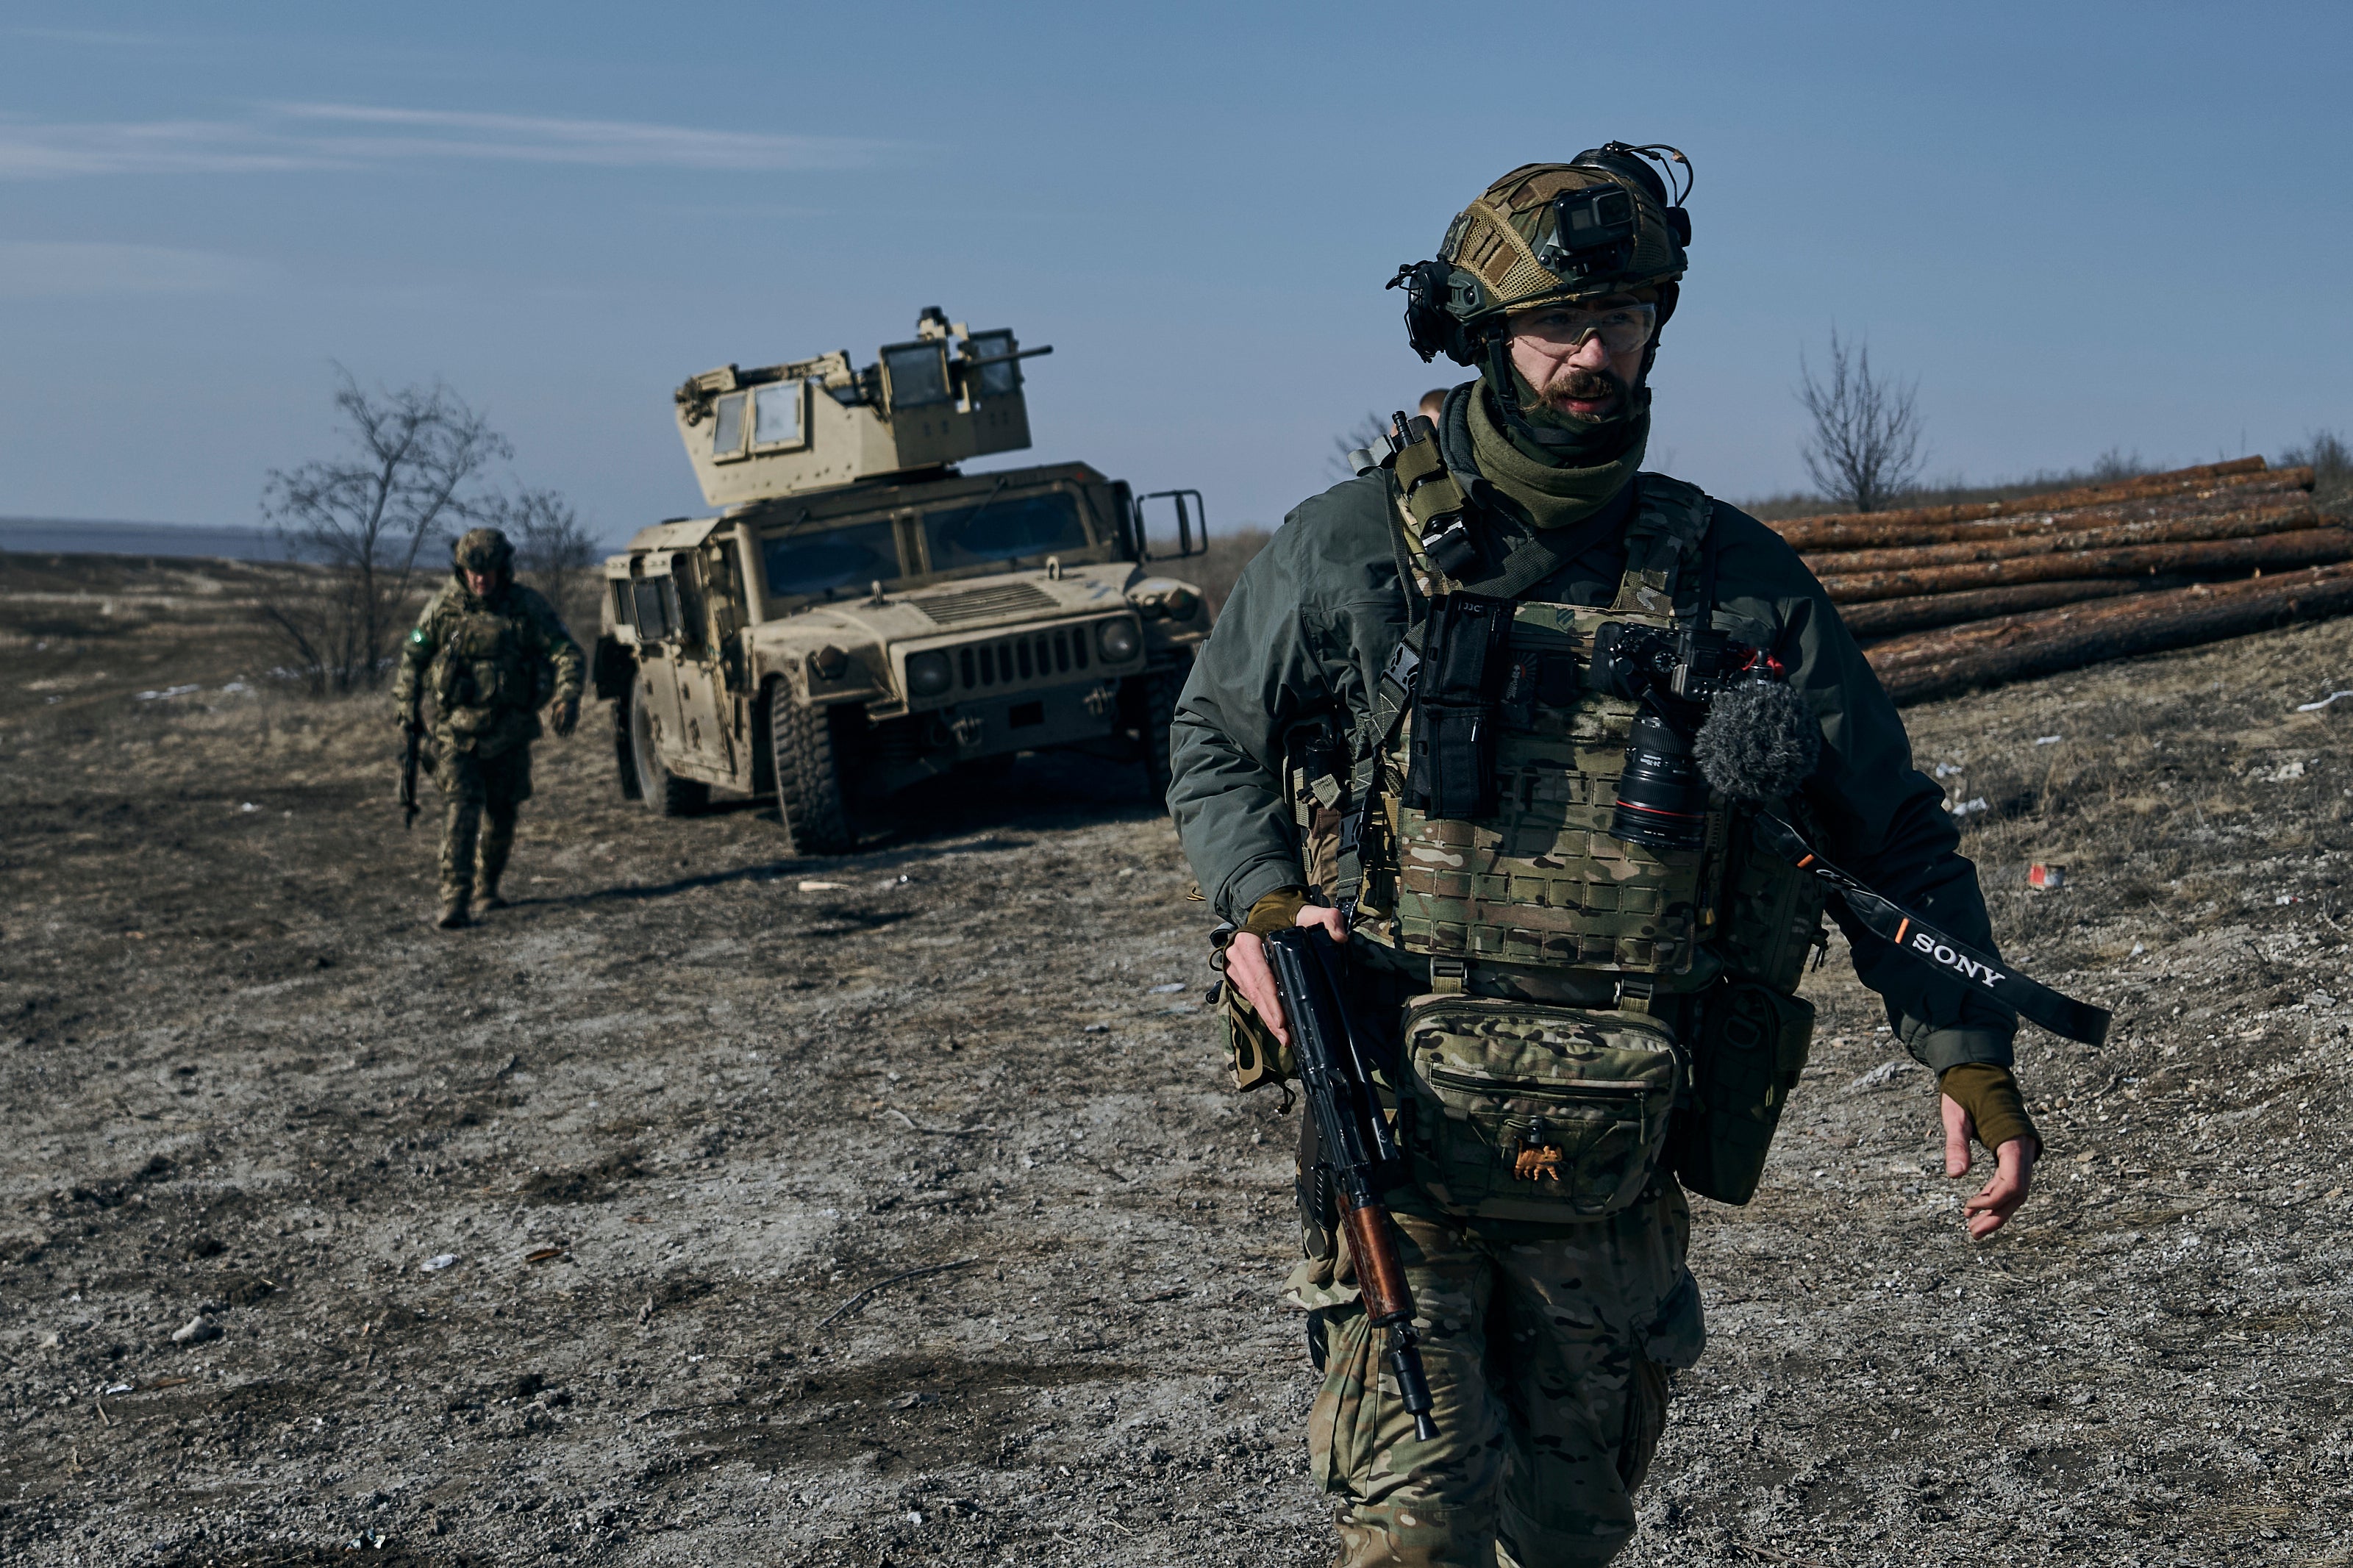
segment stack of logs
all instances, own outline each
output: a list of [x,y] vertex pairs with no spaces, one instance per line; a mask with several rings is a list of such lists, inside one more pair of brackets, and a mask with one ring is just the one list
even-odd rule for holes
[[2353,524],[2314,505],[2312,468],[2269,469],[2258,457],[2100,486],[2002,501],[1788,520],[1771,525],[1806,558],[1896,701],[1907,702],[2353,611]]

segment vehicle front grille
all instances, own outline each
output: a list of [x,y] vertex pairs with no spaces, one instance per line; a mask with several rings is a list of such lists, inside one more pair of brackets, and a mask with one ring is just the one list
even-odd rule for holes
[[1025,684],[1085,671],[1090,668],[1092,625],[1066,626],[955,649],[956,670],[961,689],[967,692]]
[[1058,606],[1052,596],[1033,584],[1017,581],[910,601],[929,618],[944,627],[1011,616],[1050,614]]

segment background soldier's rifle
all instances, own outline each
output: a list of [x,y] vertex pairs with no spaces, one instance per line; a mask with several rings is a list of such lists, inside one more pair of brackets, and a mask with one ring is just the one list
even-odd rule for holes
[[404,726],[406,738],[401,767],[398,802],[404,812],[404,829],[411,829],[419,810],[418,791],[422,727],[413,717]]
[[1414,1304],[1390,1217],[1380,1199],[1377,1177],[1384,1167],[1394,1169],[1400,1154],[1374,1097],[1364,1050],[1340,991],[1336,945],[1321,927],[1298,927],[1264,937],[1264,949],[1278,989],[1308,1110],[1314,1120],[1324,1166],[1328,1173],[1349,1245],[1360,1294],[1371,1325],[1388,1330],[1388,1359],[1420,1441],[1438,1436],[1414,1320]]

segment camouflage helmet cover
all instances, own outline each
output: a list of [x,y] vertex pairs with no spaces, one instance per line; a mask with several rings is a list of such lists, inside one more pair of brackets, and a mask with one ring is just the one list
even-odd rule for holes
[[512,570],[514,554],[513,547],[502,531],[493,528],[483,527],[471,530],[460,536],[452,546],[453,563],[460,570],[487,574]]
[[[1611,158],[1609,163],[1631,165],[1624,174],[1588,153],[1575,164],[1523,164],[1493,184],[1453,220],[1438,258],[1456,271],[1453,312],[1467,325],[1546,300],[1636,291],[1680,280],[1687,268],[1683,238],[1652,178],[1630,158]],[[1633,201],[1634,232],[1630,247],[1617,267],[1579,276],[1556,273],[1540,259],[1555,238],[1556,198],[1567,193],[1614,184],[1628,191]]]
[[[1436,260],[1403,265],[1389,285],[1406,289],[1409,342],[1426,362],[1440,352],[1466,366],[1483,361],[1508,313],[1546,301],[1630,293],[1657,302],[1657,324],[1662,326],[1676,304],[1692,228],[1681,199],[1690,194],[1690,163],[1679,151],[1662,146],[1635,147],[1614,142],[1580,153],[1569,163],[1525,164],[1494,182],[1451,223]],[[1651,164],[1683,177],[1675,193]],[[1588,230],[1572,240],[1558,232],[1565,222]]]

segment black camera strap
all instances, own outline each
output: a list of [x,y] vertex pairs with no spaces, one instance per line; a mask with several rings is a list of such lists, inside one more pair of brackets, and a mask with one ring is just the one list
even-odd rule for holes
[[1968,982],[2005,1010],[2067,1039],[2095,1047],[2104,1043],[2113,1017],[2110,1012],[2061,994],[1931,925],[1820,858],[1795,828],[1769,812],[1759,812],[1754,827],[1762,845],[1798,868],[1809,871],[1831,888],[1863,926],[1918,962]]

